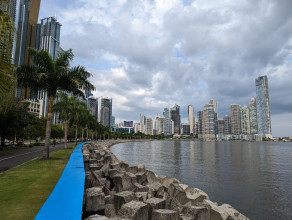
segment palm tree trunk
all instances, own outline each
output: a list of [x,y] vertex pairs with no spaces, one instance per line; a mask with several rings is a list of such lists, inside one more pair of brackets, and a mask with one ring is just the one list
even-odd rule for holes
[[82,128],[82,143],[84,140],[84,128]]
[[88,140],[88,133],[89,135],[88,131],[88,127],[87,129],[87,136],[86,140]]
[[64,148],[67,149],[67,142],[68,128],[68,120],[65,120],[65,125],[64,140]]
[[77,145],[77,140],[78,128],[76,124],[75,137],[75,145]]
[[48,113],[46,127],[46,132],[45,145],[43,153],[43,159],[49,159],[49,148],[51,132],[51,127],[52,111],[53,101],[54,97],[51,95],[49,98],[49,102]]

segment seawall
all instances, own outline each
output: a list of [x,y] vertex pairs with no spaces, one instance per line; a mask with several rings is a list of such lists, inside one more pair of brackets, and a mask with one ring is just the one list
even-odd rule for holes
[[228,204],[218,205],[217,203],[210,201],[208,195],[200,189],[194,188],[184,184],[174,178],[163,176],[159,176],[149,170],[142,164],[134,166],[129,166],[125,161],[119,161],[115,155],[110,150],[111,146],[118,143],[130,142],[132,140],[110,140],[106,141],[91,142],[84,144],[82,150],[85,172],[85,187],[83,207],[83,219],[89,220],[108,219],[133,219],[150,220],[154,219],[195,220],[207,220],[211,219],[220,220],[245,220],[249,219]]

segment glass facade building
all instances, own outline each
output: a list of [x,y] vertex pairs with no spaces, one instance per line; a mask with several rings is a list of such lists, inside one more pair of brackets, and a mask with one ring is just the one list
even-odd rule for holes
[[98,100],[98,121],[102,123],[103,126],[106,126],[110,128],[111,124],[112,110],[112,99],[105,97],[100,97]]
[[257,117],[257,113],[256,100],[253,96],[253,98],[251,98],[249,102],[250,116],[250,133],[253,134],[257,134],[258,132]]
[[242,134],[241,133],[241,106],[238,104],[234,104],[230,105],[230,121],[231,127],[230,125],[231,130],[231,134],[238,135]]
[[245,104],[245,106],[241,108],[241,126],[242,134],[244,134],[249,135],[250,133],[250,113],[249,109]]
[[265,76],[261,76],[255,79],[256,89],[256,103],[257,111],[258,129],[258,133],[261,134],[267,134],[272,135],[271,126],[270,109],[269,98],[268,79],[266,75]]
[[180,134],[181,129],[181,125],[180,110],[180,105],[179,107],[176,103],[175,105],[172,109],[171,107],[171,120],[173,120],[174,124],[174,133],[176,134]]

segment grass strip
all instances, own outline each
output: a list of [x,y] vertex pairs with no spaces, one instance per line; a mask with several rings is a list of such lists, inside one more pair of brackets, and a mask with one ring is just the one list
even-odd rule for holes
[[69,147],[71,148],[55,151],[50,154],[50,160],[43,160],[40,158],[35,159],[37,160],[30,161],[20,166],[0,174],[0,219],[33,219],[36,215],[54,188],[60,177],[68,161],[72,152],[75,147]]

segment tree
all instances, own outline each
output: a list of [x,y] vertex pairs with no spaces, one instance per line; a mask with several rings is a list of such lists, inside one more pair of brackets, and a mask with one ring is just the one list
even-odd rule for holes
[[11,5],[10,0],[1,0],[0,9],[0,96],[6,93],[11,91],[15,83],[14,70],[13,62],[11,57],[12,53],[13,40],[14,32],[15,32],[14,27],[13,21],[10,15],[11,9]]
[[84,95],[80,88],[89,89],[94,89],[94,86],[87,79],[92,75],[82,66],[70,67],[70,61],[72,61],[74,56],[71,49],[66,51],[60,51],[57,58],[55,59],[52,58],[47,51],[40,51],[30,48],[29,49],[29,54],[33,59],[33,65],[22,65],[17,68],[17,78],[18,86],[23,87],[29,87],[34,93],[40,90],[44,90],[48,93],[49,101],[47,118],[46,127],[46,134],[45,145],[43,155],[43,159],[49,159],[49,148],[51,132],[51,124],[53,108],[53,102],[55,98],[58,91],[64,91],[68,92],[84,97]]
[[74,102],[76,98],[74,96],[68,97],[67,94],[63,93],[59,93],[58,95],[60,99],[56,102],[54,106],[53,105],[54,112],[59,113],[59,117],[60,119],[65,121],[64,138],[64,147],[66,150],[67,146],[68,130],[68,125],[72,112],[73,102]]

